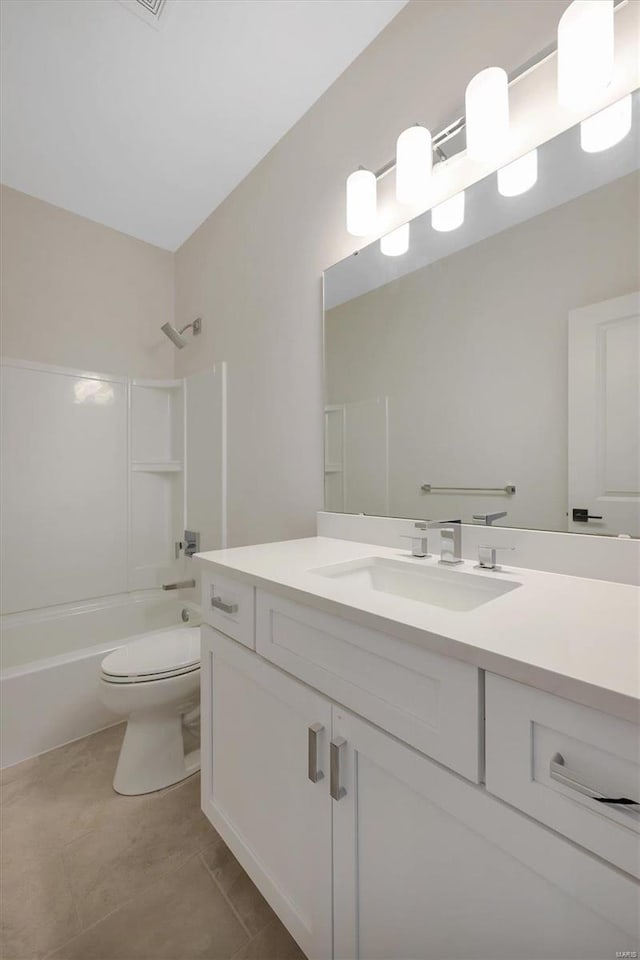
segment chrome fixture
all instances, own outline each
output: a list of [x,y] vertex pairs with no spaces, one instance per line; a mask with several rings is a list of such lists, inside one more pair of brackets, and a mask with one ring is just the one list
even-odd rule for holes
[[189,609],[185,607],[185,608],[182,609],[181,614],[181,618],[183,622],[187,623],[190,621],[190,617],[191,615]]
[[423,493],[446,492],[452,491],[456,493],[475,492],[503,494],[512,495],[516,493],[516,485],[508,484],[503,487],[475,487],[453,486],[436,486],[425,482],[420,488]]
[[184,530],[184,552],[186,557],[191,557],[199,551],[200,539],[199,532]]
[[514,550],[514,547],[503,547],[491,545],[480,545],[478,548],[478,567],[483,569],[494,570],[502,569],[496,562],[496,552],[500,550]]
[[202,322],[201,318],[196,318],[195,320],[187,324],[178,331],[169,321],[161,326],[162,332],[171,340],[178,349],[184,348],[187,344],[187,339],[182,335],[187,329],[192,328],[193,335],[196,336],[200,334],[202,330]]
[[615,805],[618,811],[636,818],[640,817],[640,801],[624,797],[607,797],[581,781],[579,775],[566,767],[564,758],[560,753],[556,753],[551,759],[549,766],[549,775],[551,779],[597,802],[609,805]]
[[345,787],[341,785],[341,764],[342,754],[348,742],[342,737],[338,737],[330,742],[330,795],[334,801],[338,801],[344,797],[347,792]]
[[[411,540],[411,552],[413,557],[422,558],[428,556],[428,538],[423,532],[422,534],[402,534],[401,538]],[[416,530],[425,531],[427,525],[423,522],[416,522],[414,526]]]
[[228,614],[234,614],[238,612],[239,607],[237,603],[224,601],[220,596],[211,595],[211,607]]
[[183,551],[186,557],[191,558],[195,553],[199,552],[200,546],[200,532],[185,530],[183,536],[182,540],[175,541],[174,546],[174,557],[177,561]]
[[181,581],[172,583],[162,584],[162,590],[166,591],[193,588],[197,585],[195,579],[191,579],[189,580]]
[[473,514],[473,520],[488,526],[492,525],[497,520],[507,516],[507,511],[502,511],[500,512],[481,514]]
[[438,529],[441,533],[441,550],[440,563],[450,565],[458,564],[463,562],[461,554],[462,542],[462,535],[461,520],[457,519],[455,520],[441,521],[427,521],[425,525],[425,529]]
[[317,722],[312,724],[308,727],[308,779],[315,784],[324,778],[324,772],[319,768],[318,743],[319,737],[325,728],[321,723]]

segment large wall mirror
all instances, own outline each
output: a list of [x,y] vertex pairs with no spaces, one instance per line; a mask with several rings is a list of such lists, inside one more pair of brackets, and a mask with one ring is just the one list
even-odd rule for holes
[[464,224],[449,232],[434,231],[429,211],[411,222],[409,251],[400,256],[384,256],[377,241],[326,271],[324,278],[325,392],[325,510],[386,516],[472,521],[474,516],[506,511],[502,524],[513,527],[640,537],[640,93],[634,93],[632,131],[617,145],[597,154],[582,151],[578,126],[538,148],[538,182],[521,196],[503,197],[497,191],[495,174],[466,190]]

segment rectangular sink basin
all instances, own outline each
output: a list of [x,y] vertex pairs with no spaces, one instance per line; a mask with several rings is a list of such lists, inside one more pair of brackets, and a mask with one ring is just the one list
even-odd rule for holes
[[448,569],[442,566],[423,566],[387,558],[368,557],[312,569],[308,572],[360,588],[389,594],[455,611],[470,611],[520,587],[519,582],[500,579],[492,579],[492,575],[473,575],[454,568]]

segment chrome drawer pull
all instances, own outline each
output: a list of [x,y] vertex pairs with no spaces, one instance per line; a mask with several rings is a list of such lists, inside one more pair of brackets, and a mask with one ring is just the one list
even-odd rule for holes
[[235,614],[238,610],[238,603],[228,603],[222,600],[221,596],[211,596],[211,606],[228,614]]
[[347,794],[346,788],[340,785],[340,778],[341,756],[343,750],[347,742],[343,737],[339,737],[331,741],[330,748],[330,795],[334,800],[338,801]]
[[316,783],[324,778],[324,774],[322,770],[318,768],[318,742],[319,736],[324,730],[324,726],[320,723],[314,723],[308,727],[308,777],[311,782]]
[[607,797],[580,781],[577,774],[566,767],[564,759],[560,753],[556,753],[550,761],[549,770],[551,779],[578,792],[591,799],[604,804],[615,805],[622,812],[636,818],[640,815],[640,802],[624,797]]

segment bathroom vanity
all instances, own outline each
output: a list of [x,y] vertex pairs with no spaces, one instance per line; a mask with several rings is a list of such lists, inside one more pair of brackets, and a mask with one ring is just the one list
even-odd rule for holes
[[[202,805],[205,813],[309,958],[483,958],[521,960],[616,957],[616,952],[637,950],[640,942],[640,812],[638,587],[513,567],[487,572],[469,560],[445,569],[435,556],[414,559],[409,550],[320,537],[202,554]],[[637,804],[602,802],[624,798]]]

